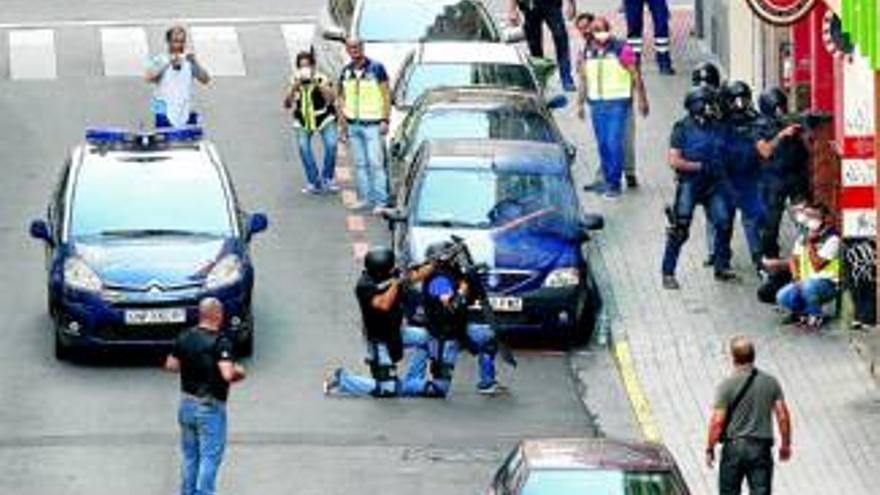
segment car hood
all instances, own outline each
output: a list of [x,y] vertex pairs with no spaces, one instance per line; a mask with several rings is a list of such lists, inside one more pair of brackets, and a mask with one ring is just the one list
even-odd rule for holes
[[385,68],[392,86],[405,59],[408,54],[417,48],[418,43],[412,42],[367,42],[365,45],[365,54],[372,60],[381,63]]
[[230,241],[213,239],[155,240],[118,240],[95,243],[80,242],[74,245],[74,253],[82,258],[108,286],[142,288],[156,285],[166,287],[178,287],[201,284],[216,261],[230,250]]

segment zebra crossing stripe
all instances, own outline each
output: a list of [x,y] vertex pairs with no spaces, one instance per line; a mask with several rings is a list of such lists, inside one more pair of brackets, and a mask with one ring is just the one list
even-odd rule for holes
[[296,56],[299,52],[309,50],[312,45],[313,37],[315,30],[315,24],[311,23],[301,23],[297,24],[286,24],[281,26],[292,71],[296,69],[295,64]]
[[212,76],[246,76],[246,71],[237,31],[233,26],[197,26],[191,28],[191,34],[196,53],[200,61]]
[[35,29],[31,30],[13,30],[8,33],[10,75],[13,80],[53,79],[57,78],[57,73],[54,31],[49,29]]
[[112,77],[123,77],[140,76],[144,73],[148,55],[148,43],[145,29],[138,27],[113,27],[101,29],[101,45],[105,76]]

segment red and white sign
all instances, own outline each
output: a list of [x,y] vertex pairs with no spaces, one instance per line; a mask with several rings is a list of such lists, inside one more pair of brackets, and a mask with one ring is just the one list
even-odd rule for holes
[[877,213],[875,201],[875,192],[877,181],[875,146],[875,128],[874,74],[864,57],[857,56],[844,62],[844,115],[843,130],[844,136],[841,144],[842,166],[840,207],[842,212],[844,238],[863,238],[877,236]]
[[755,14],[764,21],[771,24],[782,26],[788,26],[797,22],[807,15],[817,4],[817,0],[746,0],[746,2]]

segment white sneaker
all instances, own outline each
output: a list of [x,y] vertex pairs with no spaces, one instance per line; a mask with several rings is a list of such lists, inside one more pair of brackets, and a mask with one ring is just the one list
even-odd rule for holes
[[356,201],[355,203],[351,204],[348,208],[349,210],[354,211],[363,211],[368,209],[370,205],[368,202],[364,201]]
[[329,180],[329,181],[324,182],[324,186],[323,188],[325,192],[332,193],[338,193],[341,189],[339,185],[333,180]]
[[301,190],[302,193],[306,194],[317,195],[321,193],[321,189],[313,184],[309,183],[308,182]]

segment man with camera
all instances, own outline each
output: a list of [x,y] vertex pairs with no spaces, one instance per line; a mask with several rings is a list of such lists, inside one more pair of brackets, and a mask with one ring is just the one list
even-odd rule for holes
[[[424,388],[423,377],[427,359],[426,347],[428,339],[427,333],[422,329],[403,325],[407,285],[426,279],[432,272],[433,264],[429,263],[408,271],[400,272],[395,267],[395,258],[392,250],[384,246],[369,251],[364,260],[365,268],[357,283],[355,291],[363,319],[363,330],[367,348],[366,362],[370,369],[370,377],[355,374],[341,367],[336,369],[324,383],[325,394],[339,394],[357,396],[392,397],[400,395],[420,395]],[[399,380],[397,376],[396,365],[403,357],[405,348],[421,349],[411,358],[410,369],[415,376]]]
[[164,35],[169,49],[167,53],[157,55],[151,59],[145,78],[149,82],[157,86],[151,103],[156,128],[179,127],[197,124],[197,115],[192,109],[193,79],[205,85],[210,82],[210,76],[197,59],[194,53],[186,51],[187,37],[186,29],[178,25],[168,29]]

